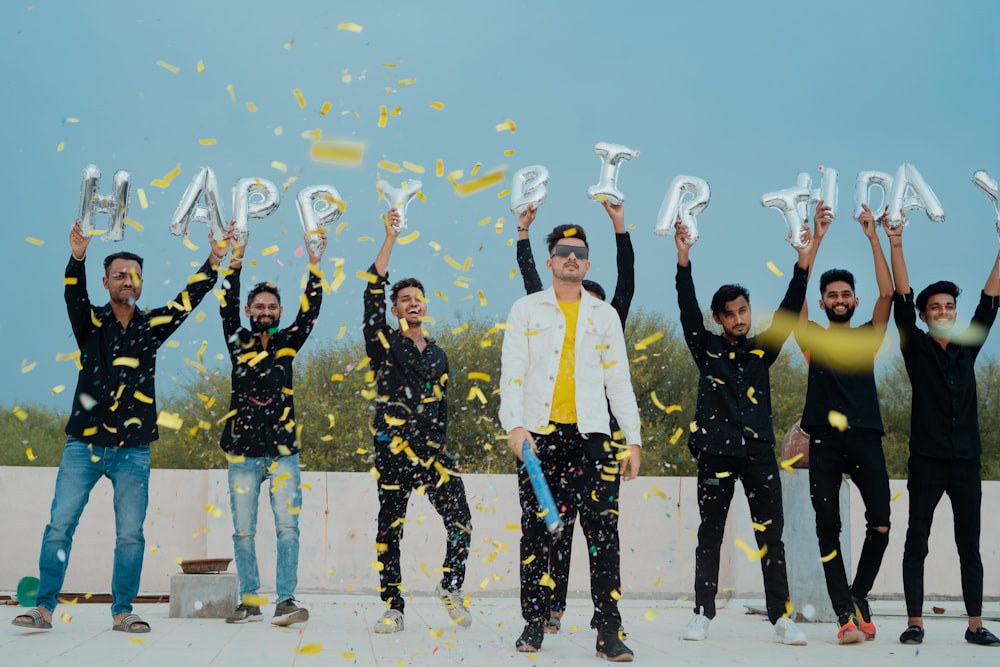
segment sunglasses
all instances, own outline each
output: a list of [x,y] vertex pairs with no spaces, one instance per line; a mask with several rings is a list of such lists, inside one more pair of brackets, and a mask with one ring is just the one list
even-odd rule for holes
[[552,257],[568,258],[571,253],[575,255],[578,260],[587,260],[589,256],[589,248],[585,246],[581,246],[562,244],[558,244],[553,247]]

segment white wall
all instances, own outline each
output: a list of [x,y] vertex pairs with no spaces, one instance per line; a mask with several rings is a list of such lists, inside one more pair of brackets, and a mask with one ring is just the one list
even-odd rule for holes
[[[375,482],[368,473],[303,473],[303,505],[300,517],[301,542],[299,592],[373,592],[378,583],[374,549],[377,502]],[[623,486],[621,508],[622,569],[625,595],[674,598],[691,595],[698,516],[694,477],[642,477]],[[169,592],[169,576],[180,571],[177,558],[232,557],[232,531],[225,471],[152,470],[150,504],[145,525],[146,555],[141,585],[142,593]],[[471,595],[516,594],[518,586],[519,509],[514,475],[465,475],[465,481],[473,517],[473,541],[465,589]],[[0,496],[5,504],[0,532],[0,591],[13,591],[21,576],[37,576],[37,558],[53,492],[56,470],[52,468],[0,467]],[[95,488],[76,534],[64,590],[77,593],[110,591],[114,530],[110,483],[104,479]],[[404,585],[412,591],[432,591],[439,579],[433,571],[445,556],[442,525],[425,497],[413,495],[402,547]],[[732,543],[737,537],[754,544],[745,498],[739,492],[729,519],[719,589],[740,596],[762,596],[760,568]],[[927,566],[926,589],[928,597],[960,597],[961,590],[949,500],[945,497],[937,510]],[[902,597],[900,564],[907,517],[905,480],[894,480],[890,544],[873,596]],[[989,508],[1000,506],[1000,481],[984,483],[982,551],[986,597],[1000,598],[1000,538]],[[273,592],[275,559],[273,522],[266,492],[261,497],[257,543],[263,587]],[[575,539],[570,591],[588,591],[585,543],[579,530]],[[856,562],[864,531],[863,506],[852,486],[852,555]],[[794,541],[815,539],[814,535],[785,535],[789,560],[795,558]]]

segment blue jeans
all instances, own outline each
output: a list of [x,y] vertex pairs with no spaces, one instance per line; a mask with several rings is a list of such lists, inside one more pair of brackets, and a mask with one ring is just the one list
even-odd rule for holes
[[280,457],[245,457],[242,462],[229,462],[228,472],[231,509],[235,531],[233,537],[235,558],[240,584],[240,595],[255,595],[261,586],[255,544],[260,487],[265,480],[269,480],[269,493],[277,537],[277,570],[276,575],[277,603],[293,598],[296,586],[299,549],[298,517],[301,506],[299,455]]
[[70,436],[66,442],[57,477],[49,524],[45,527],[39,561],[39,586],[36,605],[53,612],[63,584],[72,546],[72,539],[92,489],[103,475],[108,477],[113,485],[116,532],[112,585],[112,616],[131,613],[133,600],[138,593],[145,546],[143,530],[148,501],[148,484],[150,472],[150,450],[148,445],[132,448],[121,448],[92,446]]

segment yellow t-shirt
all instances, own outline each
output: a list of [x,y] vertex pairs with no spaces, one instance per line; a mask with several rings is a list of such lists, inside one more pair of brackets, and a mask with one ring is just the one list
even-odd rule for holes
[[559,301],[559,306],[563,313],[566,323],[566,329],[555,386],[550,417],[551,422],[563,424],[574,424],[578,422],[575,400],[576,387],[575,376],[575,339],[580,301],[570,302]]

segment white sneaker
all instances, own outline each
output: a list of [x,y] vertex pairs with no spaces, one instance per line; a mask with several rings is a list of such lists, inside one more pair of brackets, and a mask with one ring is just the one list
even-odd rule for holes
[[472,619],[469,611],[464,605],[464,596],[461,591],[453,592],[447,591],[439,584],[436,589],[436,594],[444,605],[453,623],[465,628],[471,627]]
[[774,642],[789,645],[802,646],[807,645],[807,638],[803,631],[789,618],[783,616],[774,624],[775,632]]
[[682,634],[682,639],[693,641],[701,641],[707,639],[710,620],[700,613],[696,613],[688,622],[685,627]]
[[403,613],[395,609],[388,609],[376,623],[374,627],[374,632],[378,634],[387,634],[404,631],[404,618]]

